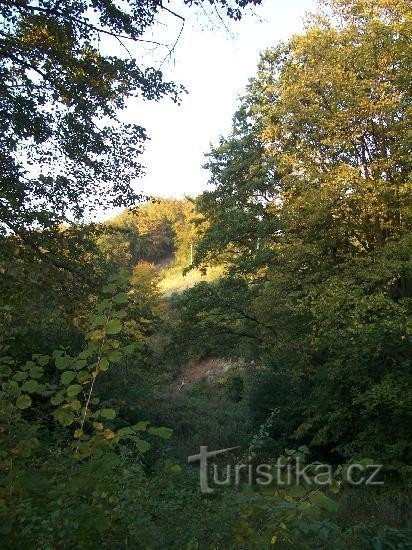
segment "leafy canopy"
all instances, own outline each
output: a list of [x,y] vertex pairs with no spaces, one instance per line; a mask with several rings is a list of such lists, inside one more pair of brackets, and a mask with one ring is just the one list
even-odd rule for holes
[[[130,55],[126,44],[131,41],[136,43],[157,42],[145,39],[145,32],[154,25],[156,17],[162,12],[184,21],[183,17],[173,11],[158,0],[144,2],[129,0],[120,4],[111,0],[70,0],[64,3],[48,0],[33,2],[26,0],[8,0],[0,4],[0,231],[20,233],[31,227],[49,227],[67,220],[81,218],[87,208],[93,209],[99,206],[131,206],[141,198],[130,185],[142,170],[138,157],[147,138],[144,128],[136,122],[123,122],[119,116],[129,98],[139,95],[148,100],[158,100],[167,95],[177,102],[182,88],[173,83],[164,81],[161,70],[151,67],[145,67]],[[242,8],[261,0],[221,0],[217,3],[226,10],[229,17],[240,19]],[[108,53],[104,43],[109,37],[121,44],[124,55]],[[202,1],[186,1],[181,4],[200,5]]]

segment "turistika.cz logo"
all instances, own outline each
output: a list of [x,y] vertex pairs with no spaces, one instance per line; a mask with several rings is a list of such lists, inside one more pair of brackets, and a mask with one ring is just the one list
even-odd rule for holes
[[[336,478],[336,472],[331,464],[317,463],[306,464],[299,456],[285,458],[280,456],[275,463],[270,464],[232,463],[224,465],[215,463],[210,460],[241,447],[233,447],[209,452],[207,446],[200,446],[200,453],[188,457],[188,463],[200,462],[200,484],[201,492],[205,494],[212,494],[216,490],[209,485],[213,483],[215,487],[232,485],[238,486],[242,483],[255,484],[263,486],[274,485],[281,487],[299,485],[325,487],[331,485]],[[363,463],[348,464],[341,472],[341,480],[353,485],[383,485],[383,481],[379,479],[378,475],[383,466],[379,464]],[[225,469],[224,473],[218,470]]]

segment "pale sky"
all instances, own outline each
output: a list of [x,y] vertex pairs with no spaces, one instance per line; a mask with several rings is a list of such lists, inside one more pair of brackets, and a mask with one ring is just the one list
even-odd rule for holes
[[[255,15],[249,13],[239,22],[226,23],[230,29],[225,29],[222,23],[211,24],[204,13],[196,12],[193,8],[179,9],[180,2],[167,4],[186,17],[185,26],[176,47],[172,60],[163,64],[162,68],[166,78],[184,85],[189,93],[183,96],[182,104],[178,106],[168,99],[164,99],[159,102],[143,102],[137,99],[130,101],[128,108],[122,117],[129,122],[135,122],[145,127],[151,140],[146,143],[146,151],[141,158],[146,168],[146,176],[136,181],[135,189],[152,196],[182,197],[186,195],[196,195],[207,188],[208,174],[202,167],[205,161],[204,154],[210,150],[210,143],[217,143],[219,136],[227,134],[231,127],[231,120],[238,104],[237,99],[244,91],[249,78],[255,75],[260,52],[301,31],[305,12],[315,9],[315,0],[263,0],[263,5],[253,8]],[[168,15],[147,37],[172,43],[177,39],[181,25],[180,19]],[[151,52],[138,45],[139,51],[132,45],[131,53],[143,59],[145,64],[158,67],[166,53],[159,48]],[[106,212],[104,217],[110,217],[111,212]],[[111,49],[119,46],[111,43]]]

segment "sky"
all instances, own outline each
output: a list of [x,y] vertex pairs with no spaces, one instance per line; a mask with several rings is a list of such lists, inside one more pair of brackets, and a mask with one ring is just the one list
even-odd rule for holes
[[[232,118],[249,78],[255,75],[260,52],[303,30],[304,15],[315,8],[315,0],[263,0],[263,5],[255,7],[238,22],[229,22],[224,17],[224,24],[210,12],[212,23],[206,14],[193,8],[175,9],[185,17],[185,24],[172,57],[161,65],[167,51],[161,48],[150,50],[144,45],[132,45],[131,53],[141,59],[148,66],[161,67],[165,78],[184,85],[188,92],[179,106],[167,98],[157,102],[144,101],[137,99],[130,100],[122,118],[145,127],[151,139],[146,144],[146,150],[141,159],[147,174],[135,182],[135,190],[149,195],[180,198],[186,195],[194,196],[207,189],[208,173],[202,166],[211,144],[217,144],[220,135],[225,135],[230,131]],[[181,20],[167,13],[147,37],[173,44],[178,36],[181,28]],[[110,217],[114,212],[105,212],[104,217]],[[110,43],[110,48],[121,47]],[[176,2],[172,6],[183,5]]]

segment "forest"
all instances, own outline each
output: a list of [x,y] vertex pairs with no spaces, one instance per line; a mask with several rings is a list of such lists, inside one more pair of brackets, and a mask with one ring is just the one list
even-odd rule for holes
[[[146,67],[127,50],[127,43],[156,42],[155,23],[163,14],[185,25],[181,10],[214,9],[224,23],[240,24],[246,11],[270,0],[65,0],[3,0],[0,4],[0,547],[6,550],[142,549],[146,550],[311,549],[374,550],[412,548],[412,5],[411,0],[322,0],[306,20],[304,31],[261,52],[259,63],[233,113],[232,128],[205,152],[204,164],[210,175],[208,189],[196,196],[173,198],[136,192],[145,171],[140,159],[147,141],[156,137],[122,115],[133,97],[149,103],[186,101],[182,83],[167,80],[160,68]],[[104,51],[103,38],[111,37],[125,55]],[[206,447],[211,456],[203,471],[202,450]],[[101,211],[120,212],[103,220]]]

